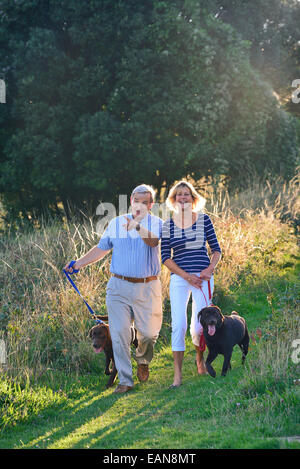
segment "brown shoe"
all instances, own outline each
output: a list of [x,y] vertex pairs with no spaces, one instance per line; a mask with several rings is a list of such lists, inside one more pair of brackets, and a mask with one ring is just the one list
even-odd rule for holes
[[149,374],[149,366],[146,364],[139,364],[137,370],[137,376],[140,382],[145,382],[148,380]]
[[123,385],[119,384],[114,391],[114,393],[125,393],[133,388],[133,386]]

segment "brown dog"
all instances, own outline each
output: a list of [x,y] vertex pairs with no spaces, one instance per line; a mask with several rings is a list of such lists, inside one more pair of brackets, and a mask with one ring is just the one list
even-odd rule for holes
[[[106,386],[108,388],[112,386],[115,380],[117,373],[117,371],[114,360],[112,342],[108,324],[100,323],[90,329],[89,336],[92,340],[93,345],[95,353],[105,352],[105,358],[106,356],[105,374],[110,376],[110,377]],[[137,349],[138,343],[136,336],[136,331],[132,325],[131,331],[132,337],[132,343]],[[96,318],[106,321],[108,320],[108,316],[96,316]]]

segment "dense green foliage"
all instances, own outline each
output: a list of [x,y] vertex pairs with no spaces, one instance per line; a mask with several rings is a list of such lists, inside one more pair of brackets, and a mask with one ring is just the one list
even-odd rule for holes
[[[272,86],[282,82],[278,74],[271,86],[272,66],[276,68],[273,56],[278,44],[292,63],[297,63],[291,55],[285,27],[281,36],[277,34],[282,16],[294,26],[292,38],[296,37],[297,27],[292,12],[293,1],[285,2],[285,8],[276,0],[276,9],[270,9],[270,2],[254,2],[177,0],[173,2],[126,0],[111,1],[49,0],[0,0],[1,77],[7,82],[7,104],[0,106],[1,137],[0,156],[0,193],[8,221],[20,217],[33,219],[48,211],[59,214],[61,202],[66,212],[71,205],[93,214],[100,200],[115,202],[117,194],[129,194],[133,186],[142,182],[150,183],[159,191],[177,179],[190,175],[196,180],[203,176],[224,177],[230,187],[245,185],[254,171],[263,176],[271,173],[291,178],[298,156],[297,121],[281,108],[272,93]],[[270,50],[263,64],[260,52],[262,39],[270,45]]]

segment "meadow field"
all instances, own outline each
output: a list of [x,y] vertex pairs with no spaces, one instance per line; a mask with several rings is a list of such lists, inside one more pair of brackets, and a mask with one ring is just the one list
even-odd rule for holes
[[[163,266],[162,273],[164,320],[147,384],[140,384],[135,376],[135,388],[125,395],[117,395],[104,387],[108,378],[104,374],[104,355],[95,355],[87,334],[94,323],[87,308],[63,275],[62,269],[66,262],[79,257],[98,242],[99,236],[95,231],[95,221],[87,218],[84,222],[66,222],[62,224],[54,220],[42,223],[38,230],[3,232],[0,243],[1,272],[0,337],[6,345],[7,361],[1,365],[0,384],[0,448],[70,449],[77,448],[118,449],[253,448],[300,448],[299,406],[300,402],[300,355],[294,347],[300,336],[299,299],[300,295],[299,212],[299,175],[288,184],[278,183],[261,185],[254,182],[247,191],[231,196],[222,188],[205,187],[206,209],[213,221],[222,250],[222,258],[216,270],[213,302],[221,307],[224,315],[236,310],[246,319],[251,337],[250,349],[244,367],[241,363],[241,351],[236,347],[232,360],[232,371],[224,378],[220,376],[222,356],[215,361],[217,377],[197,376],[195,353],[188,333],[186,339],[187,348],[184,360],[183,385],[175,390],[168,389],[173,377],[173,363],[170,343],[171,323],[168,291],[169,275]],[[109,275],[109,257],[103,261],[88,267],[77,275],[75,281],[83,296],[98,314],[105,314],[105,288]]]

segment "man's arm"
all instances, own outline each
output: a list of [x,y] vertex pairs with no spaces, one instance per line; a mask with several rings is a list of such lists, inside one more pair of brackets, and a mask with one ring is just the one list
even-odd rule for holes
[[141,225],[140,224],[137,220],[133,219],[128,219],[130,218],[124,217],[126,218],[128,222],[127,226],[127,230],[135,229],[139,224],[139,231],[138,229],[139,234],[145,243],[146,244],[151,247],[156,247],[159,243],[159,238],[151,232],[149,231]]
[[140,225],[140,228],[139,233],[141,237],[146,244],[151,247],[156,247],[159,243],[159,239],[151,232],[146,229]]
[[69,263],[63,268],[67,271],[67,272],[72,273],[74,268],[75,269],[80,269],[90,264],[98,261],[105,257],[105,255],[111,250],[103,250],[99,248],[97,247],[99,246],[95,246],[83,256],[80,259],[76,260],[75,264],[70,268],[68,267]]

